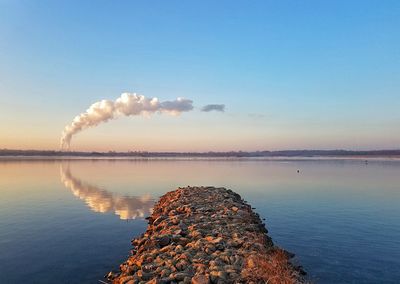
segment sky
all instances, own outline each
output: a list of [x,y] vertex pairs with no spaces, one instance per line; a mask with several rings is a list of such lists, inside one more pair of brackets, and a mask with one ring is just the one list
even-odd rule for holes
[[[80,132],[72,138],[71,149],[90,151],[207,151],[301,149],[398,149],[400,144],[400,1],[379,0],[339,1],[111,1],[34,1],[0,0],[0,148],[19,149],[59,149],[61,133],[74,117],[84,112],[93,103],[104,99],[115,100],[124,92],[136,93],[163,101],[184,97],[193,101],[194,110],[176,116],[161,115],[121,117]],[[224,111],[200,111],[208,104],[225,105]]]

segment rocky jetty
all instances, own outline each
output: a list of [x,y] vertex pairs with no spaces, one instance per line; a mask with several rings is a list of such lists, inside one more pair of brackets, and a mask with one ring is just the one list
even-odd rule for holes
[[132,241],[132,255],[121,265],[119,272],[110,272],[106,277],[109,282],[117,284],[158,283],[192,283],[196,284],[219,283],[304,283],[302,269],[289,263],[290,253],[276,247],[268,235],[267,231],[258,214],[236,193],[228,189],[211,187],[185,187],[169,192],[160,198],[159,202],[155,205],[152,215],[148,218],[149,224],[145,233]]

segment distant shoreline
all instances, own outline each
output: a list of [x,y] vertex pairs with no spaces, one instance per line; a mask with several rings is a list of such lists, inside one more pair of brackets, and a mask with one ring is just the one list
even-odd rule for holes
[[323,159],[321,158],[338,159],[346,158],[353,159],[391,158],[400,158],[400,150],[375,150],[363,151],[341,150],[294,150],[272,151],[240,151],[218,152],[150,152],[140,151],[118,152],[113,151],[105,152],[62,151],[42,150],[22,150],[0,149],[0,159],[37,158],[62,159],[130,159],[167,159],[171,158],[188,159],[244,159],[248,158],[257,159],[283,159],[287,158],[300,159]]
[[95,160],[193,160],[261,160],[333,160],[338,159],[359,160],[400,159],[400,150],[381,150],[361,151],[339,150],[295,150],[273,151],[264,151],[246,152],[242,151],[220,152],[141,152],[137,151],[133,152],[84,152],[70,151],[72,152],[60,151],[18,150],[0,149],[0,160]]

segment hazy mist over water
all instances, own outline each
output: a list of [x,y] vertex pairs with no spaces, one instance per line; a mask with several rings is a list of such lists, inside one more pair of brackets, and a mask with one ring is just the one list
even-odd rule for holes
[[[230,188],[239,193],[266,219],[267,228],[275,243],[296,254],[296,260],[302,264],[314,283],[396,283],[400,277],[400,184],[400,160],[369,161],[367,165],[363,160],[251,160],[155,160],[0,160],[0,271],[3,283],[17,283],[28,280],[32,283],[54,283],[55,279],[60,283],[96,283],[108,271],[116,267],[128,256],[131,238],[145,231],[146,225],[144,218],[151,213],[151,207],[160,195],[179,186],[194,185],[212,185]],[[15,273],[17,267],[24,267]]]

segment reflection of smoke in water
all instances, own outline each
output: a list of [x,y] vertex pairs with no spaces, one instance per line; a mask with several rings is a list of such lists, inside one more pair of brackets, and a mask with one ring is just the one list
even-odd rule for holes
[[95,212],[104,213],[109,212],[113,212],[120,217],[120,219],[126,220],[130,219],[143,218],[147,215],[151,214],[154,202],[150,195],[145,195],[140,197],[124,196],[119,196],[97,187],[81,181],[73,176],[69,168],[65,169],[61,165],[61,172],[60,170],[61,180],[65,187],[69,188],[75,196],[85,201],[86,204]]

